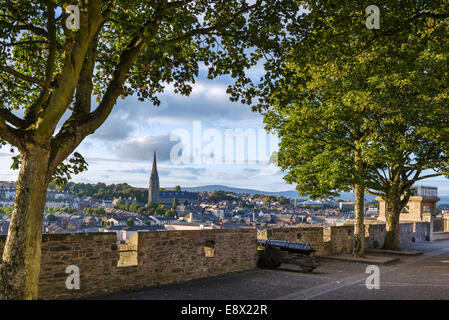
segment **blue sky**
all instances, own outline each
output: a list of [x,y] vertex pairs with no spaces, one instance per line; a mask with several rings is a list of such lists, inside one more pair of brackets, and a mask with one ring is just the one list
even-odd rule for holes
[[[86,159],[89,164],[89,170],[74,177],[72,181],[81,182],[129,183],[134,186],[144,187],[148,185],[154,149],[157,153],[161,187],[171,187],[178,185],[187,187],[214,184],[221,184],[235,187],[250,188],[268,191],[276,191],[293,190],[294,186],[286,184],[282,178],[282,171],[267,163],[270,152],[277,149],[277,138],[267,136],[263,128],[262,116],[251,111],[249,106],[238,103],[230,102],[225,90],[232,80],[227,77],[210,80],[206,78],[206,68],[202,68],[189,98],[174,93],[170,85],[166,87],[165,93],[160,96],[161,105],[157,107],[148,102],[139,102],[136,97],[129,97],[118,102],[109,118],[94,134],[86,138],[77,149]],[[206,151],[208,145],[217,147],[208,154],[217,157],[216,162],[212,163],[194,157],[195,149],[198,145],[198,137],[208,133],[220,134],[223,138],[214,140],[221,142],[222,158],[238,159],[236,147],[233,151],[226,146],[225,131],[239,129],[255,134],[256,142],[245,140],[243,161],[236,163],[219,162],[217,150],[220,144],[212,144],[211,136],[206,136],[200,146]],[[10,169],[12,155],[5,146],[0,152],[0,180],[16,180],[18,172]],[[170,151],[179,143],[191,154],[190,161],[179,163],[170,160]],[[180,131],[190,135],[190,146],[186,145],[185,140],[180,141]],[[258,66],[248,71],[256,78],[263,70]],[[195,132],[199,126],[201,127],[201,135]],[[172,135],[179,140],[170,141]],[[257,154],[253,151],[262,148]]]

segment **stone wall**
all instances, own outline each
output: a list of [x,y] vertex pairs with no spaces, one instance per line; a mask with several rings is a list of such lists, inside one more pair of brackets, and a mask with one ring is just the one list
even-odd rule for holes
[[435,217],[433,220],[433,231],[436,232],[442,232],[446,231],[445,228],[445,222],[444,218],[440,217]]
[[[43,299],[60,298],[69,298],[92,294],[99,294],[107,292],[114,287],[114,283],[110,281],[115,277],[114,271],[117,267],[117,256],[116,233],[79,233],[77,234],[45,234],[42,236],[41,257],[41,269],[39,285],[39,298]],[[75,265],[79,268],[80,276],[80,290],[68,290],[66,287],[66,279],[70,275],[66,273],[66,268],[71,265]],[[1,252],[3,252],[4,242],[7,236],[0,236]]]
[[148,285],[156,285],[166,283],[184,281],[255,268],[257,263],[257,249],[256,230],[230,229],[222,230],[176,231],[138,233],[138,261],[139,277]]
[[414,237],[413,227],[413,223],[400,223],[399,226],[399,245],[401,246],[409,244],[416,241],[416,237]]
[[381,248],[383,245],[385,236],[386,228],[385,224],[365,224],[365,247],[368,248]]
[[322,227],[297,227],[293,228],[279,228],[267,229],[263,230],[258,233],[258,239],[270,239],[277,240],[298,242],[305,243],[310,243],[312,247],[316,249],[316,255],[322,255],[326,254],[324,244],[324,236]]
[[[61,234],[43,234],[41,273],[39,287],[39,299],[54,299],[75,298],[92,295],[99,295],[124,290],[131,290],[154,285],[185,281],[227,273],[252,269],[256,267],[257,261],[256,239],[257,234],[255,229],[226,229],[218,230],[143,232],[135,233],[128,247],[117,249],[115,233]],[[80,290],[67,290],[66,285],[66,279],[70,275],[66,273],[66,268],[71,265],[79,267],[80,277]],[[119,252],[124,249],[127,253],[118,266]],[[6,236],[0,236],[0,251],[2,253]],[[137,248],[135,258],[131,254],[133,248]]]
[[[353,225],[345,225],[343,226],[333,226],[325,228],[316,227],[283,228],[267,229],[259,232],[258,237],[262,239],[267,239],[302,242],[309,243],[317,250],[316,255],[319,256],[342,253],[348,253],[352,252],[352,243],[354,231]],[[414,242],[427,241],[429,234],[429,223],[425,222],[417,222],[413,223],[400,223],[400,246]],[[386,225],[382,223],[369,223],[365,225],[365,248],[380,248],[383,246],[386,229]],[[298,235],[302,235],[301,239]]]
[[353,230],[353,226],[333,226],[328,228],[318,227],[307,227],[285,228],[280,228],[266,229],[259,232],[258,238],[263,239],[268,239],[308,243],[312,245],[312,247],[316,249],[315,255],[321,256],[333,253],[339,253],[350,252],[352,244]]
[[[117,249],[115,233],[63,234],[44,234],[42,244],[42,261],[39,292],[41,299],[54,299],[73,298],[110,293],[125,290],[132,290],[149,286],[184,281],[256,268],[257,261],[256,238],[271,239],[309,243],[317,250],[316,255],[320,256],[339,253],[349,253],[352,249],[353,225],[346,226],[281,228],[269,229],[258,232],[254,229],[238,229],[148,232],[139,232],[132,235],[127,245],[121,245]],[[429,222],[417,222],[400,224],[400,245],[423,241],[429,238]],[[382,247],[385,235],[385,224],[370,224],[365,225],[366,236],[365,243],[367,248]],[[65,269],[71,265],[78,266],[80,273],[80,290],[67,290],[66,285],[67,274]],[[6,236],[0,236],[0,251],[2,253]]]
[[328,227],[328,238],[325,244],[325,251],[327,254],[348,253],[352,251],[352,245],[354,230],[354,226],[345,225],[343,226],[334,226]]
[[429,223],[425,222],[415,222],[414,225],[414,234],[415,242],[420,242],[424,241],[429,240]]

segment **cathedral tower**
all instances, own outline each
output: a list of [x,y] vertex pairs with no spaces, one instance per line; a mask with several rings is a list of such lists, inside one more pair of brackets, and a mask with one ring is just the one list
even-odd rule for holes
[[154,152],[153,166],[152,169],[150,177],[149,189],[149,193],[148,206],[152,203],[154,203],[158,204],[159,202],[159,195],[160,191],[159,180],[157,169],[156,158],[156,153]]

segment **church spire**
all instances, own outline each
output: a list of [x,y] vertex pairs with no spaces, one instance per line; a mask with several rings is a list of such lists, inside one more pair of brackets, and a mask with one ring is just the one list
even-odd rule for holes
[[156,152],[154,150],[154,154],[153,163],[151,175],[155,175],[154,174],[157,176],[158,175],[157,170]]
[[153,164],[151,174],[150,176],[149,191],[148,206],[152,203],[154,203],[158,204],[159,202],[159,195],[160,191],[159,180],[157,169],[157,167],[156,152],[154,152]]

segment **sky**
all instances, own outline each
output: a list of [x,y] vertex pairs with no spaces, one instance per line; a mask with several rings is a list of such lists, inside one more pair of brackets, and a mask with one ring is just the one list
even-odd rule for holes
[[[230,101],[226,89],[232,80],[228,77],[223,77],[212,80],[207,79],[207,69],[203,66],[189,97],[182,96],[173,92],[173,87],[169,85],[160,97],[161,103],[158,107],[149,102],[139,102],[135,96],[119,99],[111,114],[104,124],[93,134],[85,139],[76,151],[80,152],[89,164],[88,171],[74,176],[72,181],[77,182],[92,183],[103,182],[107,184],[118,183],[127,183],[136,187],[148,187],[150,170],[152,166],[153,152],[157,154],[160,183],[161,187],[171,188],[177,185],[188,187],[207,185],[222,185],[276,192],[296,189],[294,185],[287,184],[283,179],[284,173],[268,161],[270,154],[277,150],[278,139],[275,135],[268,136],[264,129],[262,116],[258,113],[252,112],[249,106]],[[5,146],[0,150],[0,181],[15,181],[19,172],[11,169],[11,157],[17,154],[9,152],[9,147]],[[449,195],[449,185],[444,177],[438,177],[421,181],[421,185],[438,186],[440,195]],[[248,71],[256,78],[264,71],[260,65]],[[238,137],[232,139],[232,133]]]
[[[138,187],[148,187],[154,150],[157,154],[158,169],[161,187],[188,187],[215,184],[268,191],[294,190],[294,186],[284,183],[282,171],[268,162],[270,154],[277,149],[277,136],[266,134],[261,115],[251,111],[250,106],[230,101],[226,90],[232,79],[223,77],[212,80],[207,79],[207,69],[203,66],[189,97],[182,96],[173,92],[173,87],[168,85],[164,93],[160,95],[161,105],[155,106],[149,102],[139,102],[135,96],[119,99],[111,114],[104,124],[93,134],[87,137],[76,150],[81,153],[89,164],[88,170],[73,177],[73,182],[98,183],[126,183]],[[9,147],[3,147],[0,151],[0,180],[12,181],[17,179],[18,172],[10,169],[12,156],[16,154],[9,151]],[[263,70],[259,65],[248,71],[254,77],[260,76]]]

